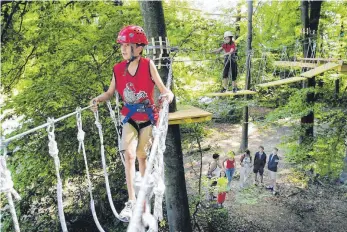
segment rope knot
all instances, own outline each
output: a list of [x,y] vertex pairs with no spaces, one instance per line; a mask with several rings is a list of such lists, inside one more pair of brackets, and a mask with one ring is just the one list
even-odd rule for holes
[[58,155],[59,151],[57,146],[57,142],[55,141],[55,137],[54,130],[55,132],[54,118],[48,118],[47,122],[50,124],[47,127],[48,136],[49,140],[48,147],[49,145],[49,153],[52,157],[56,157]]
[[7,169],[6,164],[5,156],[0,156],[0,192],[11,192],[11,191],[13,188],[13,182],[12,180],[10,171]]
[[98,129],[102,129],[102,126],[100,122],[99,121],[95,121],[95,124]]

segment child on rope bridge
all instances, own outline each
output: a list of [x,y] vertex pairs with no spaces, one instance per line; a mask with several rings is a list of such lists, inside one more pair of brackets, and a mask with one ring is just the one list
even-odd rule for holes
[[235,92],[237,91],[236,79],[237,77],[237,69],[236,54],[236,50],[237,50],[235,42],[233,42],[233,36],[232,32],[228,31],[227,30],[224,34],[224,42],[221,46],[221,47],[215,50],[211,51],[215,53],[220,53],[223,49],[224,51],[224,57],[225,55],[224,62],[223,77],[222,84],[223,88],[222,88],[221,92],[226,92],[228,87],[228,77],[230,69],[231,69],[232,77],[232,87],[233,87],[232,91]]
[[144,46],[148,44],[148,40],[144,31],[141,27],[131,25],[123,28],[118,34],[117,41],[120,45],[122,57],[125,60],[113,66],[113,76],[108,90],[91,101],[93,111],[97,111],[97,104],[109,100],[117,90],[125,104],[121,110],[122,132],[119,147],[120,151],[125,155],[125,173],[129,199],[125,204],[125,208],[121,211],[120,216],[124,221],[129,221],[132,215],[136,200],[134,188],[135,166],[135,158],[138,157],[139,169],[142,177],[145,174],[147,153],[150,151],[152,134],[152,128],[156,123],[158,117],[158,113],[155,109],[154,104],[154,86],[157,86],[161,94],[161,99],[165,98],[171,103],[174,97],[172,91],[166,88],[161,79],[154,63],[149,59],[141,57]]

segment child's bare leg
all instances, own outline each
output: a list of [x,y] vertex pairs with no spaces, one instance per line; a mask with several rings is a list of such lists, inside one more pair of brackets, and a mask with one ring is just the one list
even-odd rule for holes
[[139,170],[141,174],[142,178],[144,176],[146,168],[146,163],[147,155],[149,155],[152,142],[152,126],[148,126],[146,127],[141,129],[139,133],[139,138],[137,150],[137,156],[139,164]]
[[126,180],[128,192],[129,200],[136,200],[135,193],[133,185],[133,182],[135,174],[135,165],[136,153],[135,149],[133,149],[129,148],[129,149],[125,151],[125,168]]

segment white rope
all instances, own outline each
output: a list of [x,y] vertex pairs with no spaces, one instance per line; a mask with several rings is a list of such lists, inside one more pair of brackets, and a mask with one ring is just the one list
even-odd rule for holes
[[116,94],[116,107],[118,116],[117,118],[115,112],[112,108],[111,104],[109,100],[106,102],[110,113],[111,118],[115,126],[117,134],[118,148],[118,153],[120,154],[123,165],[125,168],[125,160],[123,152],[120,152],[121,134],[121,129],[120,124],[121,126],[119,111],[119,103],[118,94]]
[[77,124],[78,131],[77,138],[79,142],[79,147],[78,152],[82,151],[84,159],[86,170],[87,179],[88,183],[88,189],[90,196],[90,205],[94,221],[97,227],[100,232],[104,232],[104,230],[101,226],[96,214],[95,205],[92,192],[93,186],[92,188],[92,183],[90,179],[90,177],[87,159],[84,142],[85,134],[85,133],[82,128],[82,124],[81,109],[79,106],[76,110],[77,112],[76,116]]
[[[4,152],[4,155],[0,155],[0,193],[5,193],[8,201],[9,207],[13,222],[14,226],[16,232],[20,232],[20,229],[13,200],[12,195],[13,195],[16,200],[20,200],[21,199],[19,195],[15,189],[13,187],[13,182],[11,177],[11,173],[7,167],[6,160],[7,153],[5,145],[3,148]],[[1,226],[0,229],[1,231]]]
[[[9,142],[20,138],[24,136],[37,131],[41,129],[46,128],[49,124],[50,123],[46,123],[26,131],[22,133],[16,135],[12,137],[8,138],[3,141],[5,143],[9,143]],[[70,113],[59,118],[54,120],[54,123],[61,121],[74,115],[78,112],[75,111],[71,113]],[[83,108],[82,111],[83,111],[92,107],[94,105],[90,105],[88,106]]]
[[63,232],[68,232],[67,228],[64,213],[62,195],[62,183],[59,170],[60,168],[60,161],[58,155],[59,151],[57,147],[57,143],[55,140],[55,136],[54,132],[55,128],[54,123],[54,119],[52,118],[48,118],[47,122],[48,124],[47,129],[49,141],[48,145],[49,147],[49,154],[53,157],[56,171],[57,181],[57,193],[58,209],[59,217],[61,225]]
[[122,221],[122,219],[117,212],[115,208],[113,203],[111,191],[110,189],[108,175],[106,161],[104,151],[103,135],[102,130],[102,126],[100,122],[99,121],[99,116],[98,111],[95,111],[94,114],[95,120],[95,124],[98,129],[99,136],[100,140],[100,144],[102,164],[105,181],[106,189],[109,203],[112,211],[114,215],[117,219]]
[[[147,166],[143,177],[132,218],[131,219],[127,231],[130,232],[144,231],[146,226],[148,226],[150,231],[158,231],[158,224],[157,219],[162,220],[163,217],[162,212],[162,204],[165,188],[164,182],[163,155],[165,148],[165,144],[168,127],[169,104],[167,100],[164,100],[162,109],[160,110],[159,115],[158,124],[153,129],[153,135],[154,139],[149,157],[148,156]],[[171,59],[168,73],[167,88],[169,89],[172,82],[172,59]],[[150,200],[154,192],[155,197],[154,212],[151,216],[150,209]],[[144,202],[146,207],[145,212],[144,211]]]

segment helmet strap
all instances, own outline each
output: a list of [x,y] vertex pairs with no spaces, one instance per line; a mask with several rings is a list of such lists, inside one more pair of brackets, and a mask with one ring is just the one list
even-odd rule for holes
[[138,56],[134,56],[134,49],[132,45],[131,47],[131,58],[127,61],[129,61],[128,64],[136,59]]

